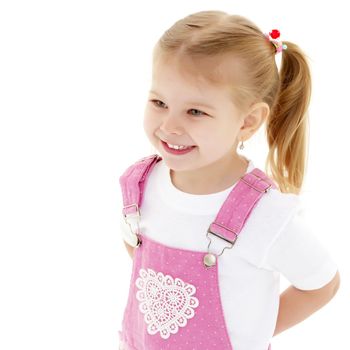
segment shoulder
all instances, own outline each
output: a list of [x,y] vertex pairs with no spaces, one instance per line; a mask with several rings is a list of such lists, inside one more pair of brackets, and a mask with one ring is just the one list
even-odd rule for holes
[[262,197],[258,202],[256,206],[256,210],[254,212],[255,216],[254,217],[255,224],[259,223],[259,226],[263,227],[270,230],[272,236],[275,236],[281,229],[302,207],[302,201],[299,195],[291,193],[282,193],[279,189],[275,188],[270,188],[270,190],[265,194]]
[[160,156],[156,154],[153,154],[140,158],[133,161],[128,165],[124,169],[120,176],[120,178],[130,175],[136,171],[136,172],[140,169],[148,168],[147,167],[148,165],[152,163],[156,160],[160,159]]
[[283,193],[274,188],[270,188],[260,199],[256,204],[244,226],[240,234],[239,243],[240,253],[252,264],[258,267],[261,267],[265,259],[266,254],[283,229],[291,219],[300,209],[301,205],[301,201],[298,195]]
[[299,195],[292,193],[285,193],[281,192],[278,188],[271,188],[267,193],[264,199],[265,202],[272,206],[285,207],[291,208],[292,207],[300,207],[302,204],[301,198]]

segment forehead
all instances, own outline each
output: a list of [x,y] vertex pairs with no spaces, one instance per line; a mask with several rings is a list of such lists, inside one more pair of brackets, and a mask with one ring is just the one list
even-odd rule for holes
[[234,91],[239,85],[242,78],[242,70],[241,63],[238,59],[234,60],[232,57],[227,57],[223,56],[219,57],[197,58],[181,55],[171,56],[160,55],[153,60],[152,81],[152,86],[151,90],[161,94],[163,89],[164,93],[174,91],[185,94],[191,94],[193,98],[197,97],[210,98],[226,99],[233,100]]

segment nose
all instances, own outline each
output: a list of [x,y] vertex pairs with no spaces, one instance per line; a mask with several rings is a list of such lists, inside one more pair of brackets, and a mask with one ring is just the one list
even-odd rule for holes
[[182,134],[183,132],[183,126],[179,116],[174,114],[175,113],[167,113],[167,114],[163,116],[162,121],[160,126],[160,130],[168,134]]

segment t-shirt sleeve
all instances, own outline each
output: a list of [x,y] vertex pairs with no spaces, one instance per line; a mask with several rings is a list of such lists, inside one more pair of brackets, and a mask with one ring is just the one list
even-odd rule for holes
[[301,207],[292,217],[280,232],[277,237],[268,250],[261,267],[279,272],[295,287],[302,290],[311,290],[321,288],[331,281],[338,269],[336,264],[326,247],[317,237],[314,233],[311,226],[307,221],[304,215],[304,211]]

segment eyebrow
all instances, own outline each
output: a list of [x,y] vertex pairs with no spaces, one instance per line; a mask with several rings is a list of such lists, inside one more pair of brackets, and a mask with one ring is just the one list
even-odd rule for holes
[[[213,106],[200,102],[193,102],[189,101],[188,104],[195,105],[199,105],[209,109],[215,110],[217,109]],[[153,90],[150,90],[149,92],[160,96],[162,95]]]

